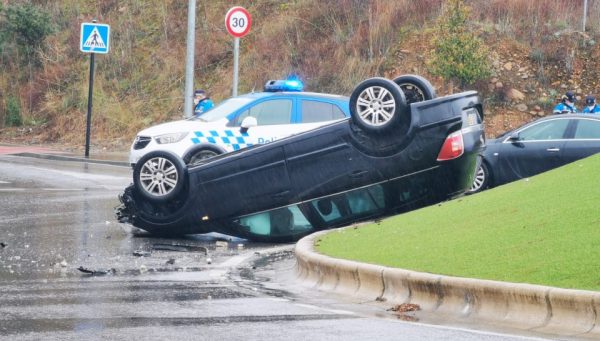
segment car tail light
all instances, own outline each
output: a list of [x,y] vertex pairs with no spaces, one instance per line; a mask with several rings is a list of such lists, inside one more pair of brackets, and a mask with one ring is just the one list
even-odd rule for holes
[[460,130],[449,135],[446,139],[437,157],[437,161],[445,161],[454,159],[460,157],[464,152],[464,145],[462,133]]

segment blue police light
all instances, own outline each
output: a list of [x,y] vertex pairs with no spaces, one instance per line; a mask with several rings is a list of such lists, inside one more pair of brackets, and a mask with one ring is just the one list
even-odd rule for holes
[[286,80],[270,80],[265,84],[264,91],[267,92],[296,91],[303,91],[303,84],[300,80],[296,79],[290,79]]

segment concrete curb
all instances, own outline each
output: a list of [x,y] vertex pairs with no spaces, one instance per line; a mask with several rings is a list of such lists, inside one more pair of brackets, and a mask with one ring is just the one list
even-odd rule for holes
[[50,154],[44,154],[38,153],[25,152],[21,153],[10,154],[17,156],[37,158],[50,160],[54,160],[74,162],[83,162],[99,164],[103,164],[117,166],[130,167],[129,163],[125,161],[106,160],[94,159],[88,159],[81,157],[66,156],[62,155]]
[[315,242],[328,231],[322,231],[303,238],[296,245],[295,252],[297,261],[296,270],[298,277],[309,285],[325,291],[334,291],[370,300],[383,299],[393,305],[405,303],[418,304],[422,310],[473,322],[479,321],[514,328],[558,335],[586,337],[600,339],[600,292],[564,289],[535,285],[463,278],[424,273],[346,260],[340,260],[317,253],[314,248]]

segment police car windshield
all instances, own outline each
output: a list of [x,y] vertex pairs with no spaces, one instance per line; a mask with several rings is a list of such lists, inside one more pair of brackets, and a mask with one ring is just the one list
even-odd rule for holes
[[190,120],[195,120],[199,121],[208,122],[216,121],[222,119],[255,99],[251,98],[245,97],[234,97],[226,100],[210,110],[203,114],[199,116],[194,117]]

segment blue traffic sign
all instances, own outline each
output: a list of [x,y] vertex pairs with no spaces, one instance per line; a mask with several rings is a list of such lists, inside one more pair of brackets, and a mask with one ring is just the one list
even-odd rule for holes
[[82,23],[81,28],[80,50],[83,52],[92,53],[100,53],[104,54],[108,53],[109,49],[110,26],[105,24],[89,23]]

